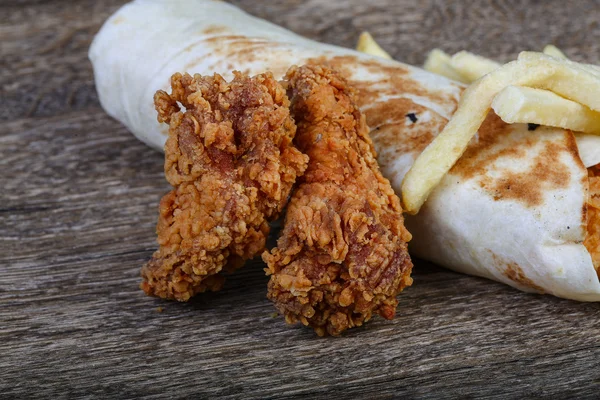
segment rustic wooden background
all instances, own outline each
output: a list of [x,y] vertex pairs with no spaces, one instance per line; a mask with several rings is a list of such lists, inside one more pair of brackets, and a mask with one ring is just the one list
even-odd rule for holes
[[[397,318],[392,323],[376,318],[364,328],[351,331],[342,337],[321,339],[305,328],[286,326],[265,297],[265,279],[260,262],[249,265],[229,280],[222,293],[202,295],[185,305],[148,298],[138,289],[139,269],[155,248],[154,228],[159,197],[169,189],[162,175],[162,156],[140,143],[119,124],[104,113],[97,100],[86,49],[103,21],[124,2],[120,0],[1,0],[0,11],[0,398],[102,397],[106,398],[163,397],[289,398],[314,397],[330,398],[453,397],[598,397],[600,392],[600,304],[577,303],[544,296],[525,294],[493,282],[456,274],[417,260],[414,285],[401,295]],[[600,62],[600,1],[587,1],[380,1],[282,0],[265,2],[238,0],[236,5],[314,39],[351,47],[362,30],[369,30],[392,55],[406,62],[421,65],[427,51],[436,46],[451,52],[467,49],[505,62],[524,49],[539,49],[551,41],[576,60]]]

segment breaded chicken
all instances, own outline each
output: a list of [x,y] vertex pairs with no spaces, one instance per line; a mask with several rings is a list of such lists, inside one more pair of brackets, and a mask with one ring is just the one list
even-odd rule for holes
[[314,328],[318,335],[338,335],[348,328],[361,325],[376,313],[387,319],[394,317],[398,302],[396,296],[405,287],[411,284],[412,263],[407,252],[407,242],[412,238],[404,226],[400,202],[387,180],[380,173],[364,117],[356,105],[355,94],[346,81],[329,69],[317,66],[305,66],[288,70],[288,95],[292,102],[291,108],[298,130],[294,142],[310,159],[306,173],[298,181],[298,187],[288,205],[284,226],[276,248],[262,253],[269,274],[268,295],[289,323],[301,322]]
[[200,291],[220,289],[224,279],[220,272],[237,268],[247,260],[263,251],[269,230],[268,221],[275,219],[284,208],[295,180],[306,168],[307,158],[291,144],[297,129],[290,115],[289,102],[284,88],[269,73],[250,77],[236,72],[232,82],[228,83],[219,74],[209,77],[176,74],[171,77],[172,95],[158,90],[154,99],[159,121],[170,123],[169,136],[165,146],[165,176],[174,189],[164,196],[160,203],[157,229],[159,248],[141,271],[143,279],[141,287],[147,294],[185,302]]

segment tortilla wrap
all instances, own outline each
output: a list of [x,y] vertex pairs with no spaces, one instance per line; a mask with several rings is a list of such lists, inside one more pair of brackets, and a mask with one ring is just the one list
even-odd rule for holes
[[[339,70],[360,92],[360,108],[366,114],[382,171],[399,194],[403,177],[419,154],[443,128],[455,110],[464,85],[405,64],[306,39],[275,25],[253,17],[227,3],[208,0],[136,0],[124,6],[108,19],[94,40],[89,55],[93,64],[97,88],[102,105],[109,114],[123,123],[140,139],[156,149],[163,149],[168,127],[157,122],[152,100],[156,89],[168,90],[170,76],[175,72],[210,74],[217,72],[230,79],[234,69],[253,75],[268,70],[280,78],[292,64],[327,64]],[[592,257],[597,260],[600,226],[590,200],[588,169],[600,162],[600,138],[554,128],[540,127],[532,132],[523,124],[506,125],[491,113],[467,151],[431,195],[418,215],[406,217],[406,225],[413,235],[410,249],[413,255],[461,272],[493,279],[525,291],[539,292],[582,301],[600,301],[600,284]]]

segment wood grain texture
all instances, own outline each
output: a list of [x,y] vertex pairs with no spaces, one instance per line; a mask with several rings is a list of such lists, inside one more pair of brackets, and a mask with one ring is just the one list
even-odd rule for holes
[[[86,397],[119,398],[303,398],[487,397],[492,398],[555,397],[597,398],[600,391],[600,306],[523,293],[493,282],[456,274],[416,260],[415,284],[401,295],[398,316],[390,323],[379,318],[338,338],[319,339],[308,329],[286,326],[267,299],[263,264],[254,261],[229,279],[222,292],[201,295],[187,305],[148,298],[138,289],[139,269],[156,247],[154,232],[158,199],[169,189],[162,173],[162,156],[146,147],[102,111],[98,103],[86,50],[101,24],[124,1],[6,0],[0,3],[0,211],[0,398],[63,398]],[[351,47],[362,30],[369,29],[386,50],[402,61],[420,65],[429,49],[439,46],[450,52],[467,49],[505,62],[523,49],[540,49],[551,41],[576,60],[600,62],[599,1],[513,1],[467,2],[383,0],[377,2],[308,0],[258,2],[242,0],[234,2],[247,10],[314,39]]]

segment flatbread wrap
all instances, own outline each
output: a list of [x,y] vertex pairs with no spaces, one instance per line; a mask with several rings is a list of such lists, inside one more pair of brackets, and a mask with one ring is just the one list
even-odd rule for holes
[[[382,172],[399,194],[403,178],[421,152],[444,127],[457,107],[464,85],[406,64],[306,39],[275,25],[251,16],[227,3],[208,0],[136,0],[124,6],[108,19],[96,37],[90,50],[100,101],[107,112],[123,123],[141,140],[156,149],[163,149],[167,128],[156,121],[152,98],[155,90],[168,88],[170,74],[179,71],[207,75],[217,71],[230,80],[233,69],[254,75],[269,70],[280,78],[292,64],[326,64],[340,71],[360,92],[359,107],[366,115]],[[458,271],[499,281],[525,291],[543,293],[581,301],[600,301],[598,270],[600,263],[600,174],[594,166],[600,162],[600,138],[550,127],[532,127],[525,124],[506,124],[491,112],[465,153],[434,190],[418,214],[405,219],[413,238],[409,248],[415,256]]]

